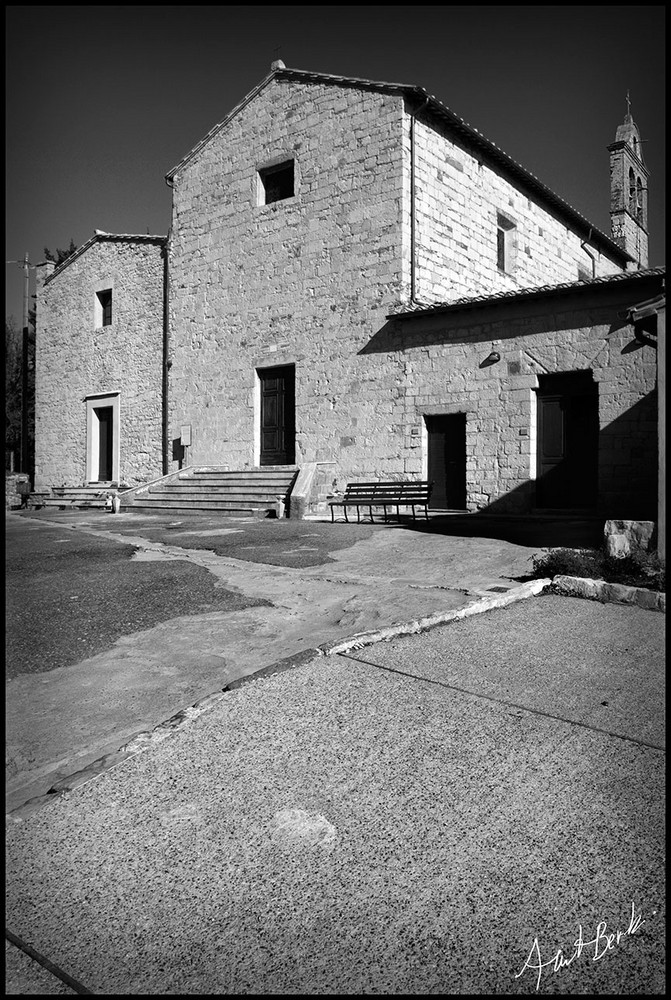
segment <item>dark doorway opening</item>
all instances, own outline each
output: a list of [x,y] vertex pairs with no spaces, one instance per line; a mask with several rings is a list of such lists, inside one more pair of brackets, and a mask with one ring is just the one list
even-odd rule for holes
[[433,490],[430,509],[443,509],[466,510],[466,415],[461,413],[446,415],[426,416],[425,420],[428,434],[428,480],[433,482]]
[[261,424],[260,465],[292,465],[295,461],[295,367],[291,365],[258,370],[261,386]]
[[113,480],[113,407],[103,407],[94,409],[98,420],[99,438],[99,462],[98,481],[104,482]]
[[537,418],[538,422],[537,507],[547,509],[592,509],[597,505],[598,489],[598,452],[599,422],[598,387],[590,371],[539,376]]

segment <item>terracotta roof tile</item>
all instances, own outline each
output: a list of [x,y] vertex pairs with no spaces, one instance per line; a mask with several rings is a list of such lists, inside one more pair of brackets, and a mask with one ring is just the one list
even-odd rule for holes
[[665,274],[665,267],[654,268],[621,273],[590,279],[519,289],[487,295],[464,297],[451,301],[444,301],[430,304],[418,303],[411,305],[400,304],[396,311],[388,314],[388,319],[405,319],[420,315],[426,315],[507,301],[511,301],[571,291],[595,286],[612,285],[623,282],[634,281],[657,276],[663,278]]

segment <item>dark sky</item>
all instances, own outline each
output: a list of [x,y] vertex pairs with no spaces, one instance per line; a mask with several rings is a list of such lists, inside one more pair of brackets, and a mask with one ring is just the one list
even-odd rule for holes
[[[43,249],[83,244],[97,228],[110,232],[166,234],[170,223],[170,193],[163,176],[269,72],[271,60],[280,57],[288,67],[422,86],[513,157],[604,232],[610,234],[608,146],[624,117],[629,89],[633,115],[644,139],[644,157],[651,174],[649,204],[650,266],[664,265],[665,8],[661,6],[163,6],[23,6],[6,6],[7,81],[6,260],[21,259],[27,250],[33,263],[43,259]],[[6,314],[22,318],[22,269],[8,264]]]

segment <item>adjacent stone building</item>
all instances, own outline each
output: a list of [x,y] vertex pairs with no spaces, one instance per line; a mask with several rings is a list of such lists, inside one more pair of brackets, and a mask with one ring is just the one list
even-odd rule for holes
[[130,485],[157,478],[163,471],[165,236],[112,235],[98,232],[56,269],[52,263],[42,264],[38,275],[36,373],[35,487],[38,491],[64,484],[72,486],[126,481]]
[[[647,269],[647,178],[638,130],[628,114],[610,150],[612,238],[602,233],[505,153],[421,88],[286,69],[280,64],[166,176],[173,191],[172,224],[166,248],[166,310],[164,314],[162,239],[98,236],[45,282],[39,324],[38,475],[54,482],[103,478],[95,442],[107,392],[118,396],[119,474],[132,481],[177,471],[184,464],[235,469],[314,465],[324,468],[331,488],[353,479],[421,477],[435,480],[434,507],[522,512],[535,509],[592,510],[616,517],[652,516],[657,486],[655,335],[638,340],[632,308],[663,290],[663,271]],[[107,289],[112,257],[116,262],[114,300],[138,301],[112,342],[125,361],[119,368],[102,344],[111,342],[91,320],[91,309]],[[62,405],[57,392],[68,355],[87,359]],[[60,457],[57,428],[60,410],[66,412],[70,457]]]

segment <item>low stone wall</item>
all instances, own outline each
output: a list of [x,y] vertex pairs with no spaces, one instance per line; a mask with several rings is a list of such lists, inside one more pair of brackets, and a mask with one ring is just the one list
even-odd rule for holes
[[647,589],[585,578],[559,575],[552,580],[552,589],[557,593],[567,596],[575,596],[610,603],[633,605],[649,610],[665,612],[665,594]]
[[311,515],[327,513],[327,497],[332,493],[336,468],[336,462],[320,462],[318,463],[303,463],[289,498],[289,517],[294,520],[302,519],[307,515]]
[[6,510],[21,506],[22,494],[20,490],[21,485],[28,484],[28,489],[30,489],[30,483],[28,475],[24,473],[6,473],[5,494],[5,504]]

